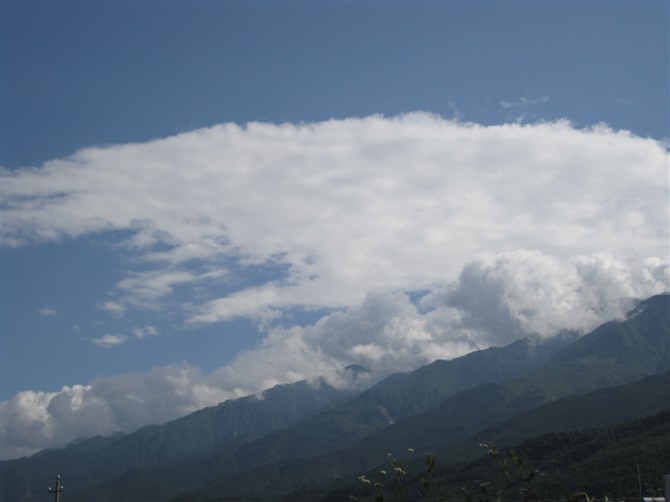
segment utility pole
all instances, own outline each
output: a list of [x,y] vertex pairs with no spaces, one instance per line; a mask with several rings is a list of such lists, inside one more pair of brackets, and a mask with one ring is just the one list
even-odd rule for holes
[[58,475],[55,483],[55,487],[49,487],[48,491],[55,494],[55,502],[60,502],[60,494],[63,490],[63,486],[61,484],[60,479],[60,475]]

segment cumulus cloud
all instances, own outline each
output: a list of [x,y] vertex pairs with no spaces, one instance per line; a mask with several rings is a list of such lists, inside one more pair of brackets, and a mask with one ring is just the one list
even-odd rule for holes
[[605,321],[620,318],[632,308],[635,300],[667,291],[670,286],[667,259],[652,258],[628,264],[615,260],[610,253],[598,253],[588,256],[580,255],[563,262],[537,251],[518,250],[496,254],[485,253],[466,265],[460,275],[457,285],[446,293],[446,302],[460,311],[459,327],[471,333],[483,345],[499,345],[529,334],[550,337],[563,330],[586,331]]
[[[3,457],[9,458],[30,453],[42,448],[60,446],[79,437],[122,431],[128,432],[150,423],[161,423],[206,406],[264,390],[274,385],[325,376],[335,386],[369,385],[395,372],[408,371],[439,358],[448,359],[488,346],[500,346],[526,335],[547,337],[564,330],[588,331],[603,322],[622,317],[633,305],[632,300],[667,291],[670,287],[669,261],[655,258],[627,264],[603,253],[575,256],[565,262],[537,251],[517,250],[510,252],[481,255],[468,262],[454,283],[437,286],[417,300],[407,293],[386,291],[369,294],[361,303],[325,316],[311,326],[272,327],[260,345],[237,355],[232,362],[207,374],[185,363],[152,369],[146,373],[136,373],[95,379],[88,384],[66,387],[55,393],[26,391],[3,403],[1,413]],[[351,364],[360,364],[372,371],[362,379],[353,381],[341,370]],[[152,326],[137,329],[136,336],[153,334]]]
[[[223,399],[249,394],[279,383],[324,375],[343,386],[342,368],[354,362],[371,369],[370,381],[441,358],[451,358],[485,346],[501,345],[528,333],[548,337],[563,329],[585,330],[625,313],[631,300],[668,290],[668,156],[663,144],[601,125],[579,130],[567,122],[481,126],[419,113],[390,118],[376,116],[307,124],[225,124],[147,143],[88,148],[36,168],[2,172],[3,245],[16,246],[118,230],[126,253],[132,254],[125,277],[99,306],[106,312],[126,316],[134,309],[159,310],[180,291],[189,291],[189,302],[169,304],[190,328],[244,316],[254,319],[266,335],[257,347],[241,353],[230,363],[206,375],[187,364],[93,381],[52,393],[27,391],[2,404],[3,455],[14,455],[74,439],[75,434],[127,431],[150,422],[161,422]],[[282,314],[295,307],[329,309],[331,313],[309,326],[289,325]],[[155,334],[151,324],[133,323],[135,339]],[[95,342],[106,347],[128,340],[125,335],[106,335]],[[407,293],[422,290],[421,299]]]
[[148,423],[161,423],[216,402],[236,396],[207,382],[207,377],[197,369],[185,364],[155,368],[144,374],[128,374],[105,378],[97,378],[87,385],[64,386],[59,392],[45,392],[25,391],[0,404],[0,437],[2,441],[2,458],[12,458],[30,454],[41,449],[61,446],[76,439],[100,434],[107,435],[119,431],[130,431]]

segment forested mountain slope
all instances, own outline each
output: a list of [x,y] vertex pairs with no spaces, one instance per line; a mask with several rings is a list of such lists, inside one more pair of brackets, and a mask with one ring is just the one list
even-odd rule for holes
[[[435,455],[435,468],[429,477],[424,463],[418,461],[405,466],[407,474],[403,479],[403,495],[409,499],[427,500],[429,496],[446,497],[450,500],[466,500],[465,493],[469,492],[474,499],[485,494],[494,499],[500,494],[504,500],[523,500],[526,495],[534,494],[541,500],[569,500],[570,496],[582,493],[578,500],[585,500],[585,495],[602,500],[640,500],[640,490],[643,496],[663,496],[663,478],[670,464],[670,407],[656,414],[613,426],[600,428],[588,428],[565,432],[544,434],[530,438],[516,445],[512,449],[487,446],[481,449],[483,456],[475,461],[458,465],[445,464],[443,456]],[[346,493],[362,501],[373,500],[370,488],[355,479],[345,488],[341,487],[330,495],[319,497],[316,493],[292,495],[292,500],[318,500],[334,502]],[[398,495],[387,480],[382,491],[393,496]],[[430,478],[429,488],[420,480]],[[370,473],[370,478],[378,481],[380,477]]]

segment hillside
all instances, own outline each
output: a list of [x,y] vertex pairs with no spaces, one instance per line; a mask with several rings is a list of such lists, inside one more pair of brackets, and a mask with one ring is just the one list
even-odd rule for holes
[[[492,427],[486,428],[467,438],[447,447],[430,449],[430,453],[437,459],[441,471],[462,471],[461,478],[456,477],[454,482],[465,483],[464,473],[474,469],[472,461],[483,454],[481,444],[495,444],[498,449],[519,448],[517,444],[526,441],[533,445],[536,438],[541,436],[562,438],[564,433],[569,436],[576,432],[616,426],[657,414],[670,409],[670,371],[662,375],[647,377],[637,382],[616,387],[601,389],[577,396],[568,397],[539,406]],[[358,473],[320,490],[311,490],[312,497],[323,496],[329,491],[340,495],[346,492],[359,493]],[[409,462],[408,471],[422,474],[425,470],[422,459],[426,452],[418,452],[408,456],[406,443],[389,449],[403,462]],[[388,469],[387,465],[380,463],[370,470],[361,470],[372,480],[381,469]],[[538,444],[544,444],[542,439]],[[469,466],[466,470],[463,465]]]
[[[401,459],[406,456],[408,447],[415,449],[414,457],[422,457],[429,452],[451,465],[481,455],[480,443],[485,442],[511,446],[520,439],[552,431],[572,431],[588,427],[600,427],[621,423],[656,413],[670,407],[670,371],[662,375],[649,377],[631,384],[598,390],[548,403],[522,413],[503,423],[477,432],[472,436],[461,426],[454,433],[450,431],[458,421],[458,415],[431,417],[431,422],[418,415],[417,421],[411,419],[367,438],[352,447],[302,460],[293,460],[260,467],[233,476],[220,478],[198,492],[205,500],[216,493],[243,494],[237,486],[248,486],[252,479],[258,480],[254,486],[258,491],[245,491],[262,496],[265,485],[276,491],[289,490],[298,483],[308,481],[315,486],[337,477],[352,474],[349,489],[358,484],[357,476],[372,469],[372,473],[388,468],[385,463],[389,452]],[[593,413],[588,413],[589,408],[597,408]],[[315,489],[311,494],[324,493]],[[424,469],[419,465],[415,471]],[[448,438],[454,439],[450,445]]]
[[[583,493],[602,499],[635,499],[639,497],[641,483],[643,496],[662,495],[662,481],[670,461],[670,407],[659,413],[615,426],[600,428],[588,428],[567,432],[542,434],[524,441],[510,449],[496,448],[496,455],[486,454],[476,461],[458,466],[442,466],[442,457],[436,455],[436,467],[432,473],[430,491],[435,495],[446,496],[454,500],[464,500],[465,490],[474,496],[481,495],[484,489],[491,497],[501,492],[504,498],[520,501],[529,492],[544,500],[567,500],[572,494]],[[418,478],[427,471],[419,462],[407,466],[408,475],[405,481],[404,490],[407,497],[426,497],[427,489]],[[360,500],[373,500],[357,483],[354,494]],[[327,496],[321,500],[337,500],[337,497]],[[499,462],[504,462],[507,468],[502,468]]]

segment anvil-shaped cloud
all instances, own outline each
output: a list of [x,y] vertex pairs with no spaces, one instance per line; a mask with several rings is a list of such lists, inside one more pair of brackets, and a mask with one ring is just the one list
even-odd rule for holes
[[[195,327],[243,316],[257,319],[267,331],[262,344],[209,375],[187,365],[153,369],[150,373],[101,379],[50,394],[30,391],[3,403],[2,433],[8,457],[73,438],[66,431],[107,432],[163,421],[200,407],[278,383],[325,374],[336,382],[342,366],[356,362],[372,369],[374,378],[532,333],[548,337],[563,329],[585,330],[624,312],[630,298],[642,298],[668,289],[668,157],[664,144],[600,125],[579,130],[567,121],[489,126],[451,121],[422,112],[391,118],[375,116],[308,124],[225,124],[147,143],[88,148],[37,168],[2,172],[3,246],[18,246],[115,230],[125,230],[123,243],[146,266],[129,273],[103,307],[117,316],[141,308],[159,309],[177,286],[199,290],[181,312],[183,323]],[[290,326],[272,322],[295,307],[336,309],[312,326]],[[264,282],[232,288],[228,294],[205,293],[260,266],[276,271]],[[419,301],[405,292],[424,291]]]

